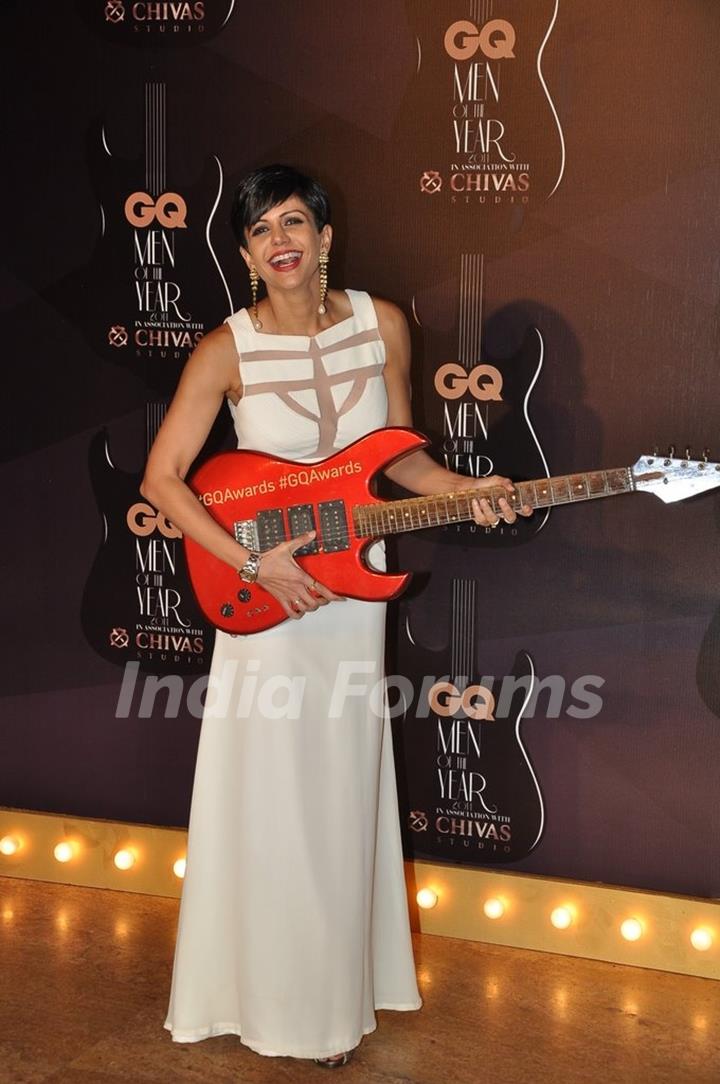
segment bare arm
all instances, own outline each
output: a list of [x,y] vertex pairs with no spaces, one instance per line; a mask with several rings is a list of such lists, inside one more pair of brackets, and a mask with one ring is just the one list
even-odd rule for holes
[[242,567],[250,553],[212,518],[184,481],[190,466],[204,444],[225,396],[237,382],[237,356],[229,329],[223,327],[213,331],[203,338],[187,362],[174,397],[151,450],[141,488],[141,494],[185,534],[189,535],[214,555],[235,568]]
[[[236,569],[244,565],[249,556],[249,550],[238,543],[231,534],[213,519],[185,482],[187,472],[203,445],[225,396],[239,391],[238,359],[231,331],[223,325],[204,337],[189,359],[170,407],[150,452],[141,489],[142,495],[182,531],[214,555]],[[314,537],[313,531],[279,545],[263,554],[257,581],[281,602],[288,616],[297,618],[339,597],[315,581],[293,560],[292,553]]]
[[[374,299],[380,333],[386,348],[386,362],[384,373],[389,405],[387,425],[412,426],[410,371],[410,337],[406,319],[398,307],[386,301]],[[418,450],[389,467],[385,472],[389,478],[412,492],[424,495],[450,492],[461,489],[477,488],[479,492],[476,521],[484,525],[497,523],[497,519],[488,502],[482,498],[482,490],[503,485],[511,493],[514,488],[509,479],[494,475],[480,479],[469,478],[447,470],[434,461],[424,450]],[[504,519],[509,523],[514,522],[516,515],[506,500],[500,499]],[[524,515],[531,514],[531,509],[527,506],[521,510]]]

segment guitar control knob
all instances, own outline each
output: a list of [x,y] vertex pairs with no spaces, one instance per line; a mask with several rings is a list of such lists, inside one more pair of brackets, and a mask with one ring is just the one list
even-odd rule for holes
[[244,603],[250,601],[251,597],[251,592],[246,587],[238,591],[237,596],[238,600]]
[[235,611],[233,605],[229,602],[224,602],[220,607],[220,612],[221,616],[225,618],[232,617]]

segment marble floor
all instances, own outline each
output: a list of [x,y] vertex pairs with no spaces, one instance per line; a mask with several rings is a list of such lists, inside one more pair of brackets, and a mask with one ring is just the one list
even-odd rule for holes
[[[603,1082],[650,1084],[720,1084],[720,982],[424,935],[415,937],[415,953],[424,1007],[419,1013],[377,1012],[378,1029],[364,1039],[349,1066],[334,1070],[332,1078],[350,1084],[567,1084]],[[122,1084],[193,1082],[262,1084],[328,1080],[328,1072],[308,1061],[258,1056],[229,1035],[194,1044],[175,1044],[163,1027],[169,987],[178,905],[176,900],[0,877],[0,1083],[5,1084]]]

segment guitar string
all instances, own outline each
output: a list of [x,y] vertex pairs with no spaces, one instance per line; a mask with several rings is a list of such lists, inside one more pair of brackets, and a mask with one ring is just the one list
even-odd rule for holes
[[163,82],[160,86],[161,109],[160,114],[160,145],[161,167],[161,175],[160,179],[161,185],[161,192],[165,190],[167,178],[166,177],[167,166],[166,157],[167,152],[166,135],[166,86]]
[[478,271],[479,282],[478,283],[478,310],[477,333],[477,349],[476,354],[477,364],[481,363],[482,337],[483,294],[484,282],[484,254],[476,255],[476,260],[479,266]]
[[460,618],[460,614],[458,600],[458,581],[453,579],[452,586],[453,624],[453,634],[451,638],[451,661],[450,659],[451,671],[450,678],[454,681],[458,680],[457,669],[457,661],[456,657],[457,647],[456,637],[457,633],[457,623]]
[[458,348],[459,362],[467,369],[468,367],[467,361],[466,338],[467,316],[467,254],[461,254],[460,290],[459,338]]
[[467,578],[464,583],[465,596],[466,600],[465,611],[464,664],[463,675],[468,688],[474,671],[474,652],[473,648],[474,638],[474,631],[475,581]]
[[470,308],[470,327],[468,327],[467,346],[467,364],[470,370],[475,363],[475,347],[477,315],[477,278],[475,266],[475,257],[472,253],[467,259],[470,264],[470,297],[468,297],[468,308]]

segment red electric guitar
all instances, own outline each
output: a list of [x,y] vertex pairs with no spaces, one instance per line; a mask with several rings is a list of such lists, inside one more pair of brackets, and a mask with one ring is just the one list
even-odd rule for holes
[[[307,465],[241,449],[212,456],[188,482],[211,515],[243,545],[260,553],[310,530],[317,531],[315,539],[295,552],[295,556],[307,571],[337,594],[370,601],[385,601],[401,593],[411,574],[387,574],[370,569],[363,558],[369,544],[384,535],[471,520],[474,490],[391,501],[382,500],[370,489],[374,475],[397,459],[430,443],[423,435],[409,428],[392,427],[372,432],[326,460]],[[668,504],[720,485],[720,463],[674,458],[672,448],[669,456],[645,455],[633,466],[516,483],[516,494],[508,498],[511,505],[544,508],[636,491],[653,492]],[[261,631],[288,619],[279,602],[259,585],[244,584],[234,570],[187,536],[184,541],[191,582],[201,608],[210,622],[226,632],[245,634]],[[506,491],[498,487],[484,492],[493,507]]]

